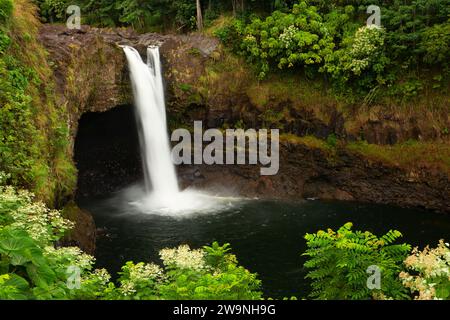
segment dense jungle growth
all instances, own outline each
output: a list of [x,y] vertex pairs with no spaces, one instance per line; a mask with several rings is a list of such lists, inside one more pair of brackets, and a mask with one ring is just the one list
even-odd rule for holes
[[[346,116],[360,119],[363,108],[395,108],[395,117],[406,118],[413,109],[426,120],[433,119],[432,127],[439,133],[424,141],[413,139],[389,146],[369,144],[361,134],[349,142],[334,132],[321,139],[308,134],[300,138],[287,130],[283,136],[289,146],[298,142],[326,154],[330,163],[337,162],[341,150],[352,152],[371,163],[376,161],[411,170],[411,184],[416,183],[416,171],[424,168],[440,174],[441,181],[448,177],[450,170],[449,123],[450,47],[450,0],[203,0],[198,3],[194,0],[0,0],[0,299],[166,300],[191,299],[258,300],[271,298],[263,293],[263,284],[258,275],[241,265],[228,244],[210,243],[201,248],[191,248],[186,245],[160,250],[160,262],[127,262],[115,279],[104,269],[97,269],[94,257],[73,246],[68,246],[67,238],[76,226],[64,214],[63,207],[73,200],[77,183],[77,171],[73,159],[71,112],[58,96],[54,77],[55,63],[37,37],[42,24],[64,24],[71,14],[67,9],[69,5],[80,5],[82,24],[100,28],[131,28],[139,33],[156,32],[167,34],[191,33],[220,40],[220,53],[207,58],[206,76],[200,78],[202,84],[177,83],[178,90],[189,97],[188,109],[200,105],[207,93],[218,91],[224,74],[234,82],[234,91],[243,89],[237,84],[246,83],[249,100],[261,109],[263,123],[273,127],[287,119],[287,110],[264,109],[270,102],[284,103],[297,94],[332,99],[330,105],[342,105]],[[298,292],[292,299],[450,299],[450,247],[444,240],[419,249],[400,241],[402,233],[394,229],[383,235],[353,229],[351,222],[336,230],[320,230],[297,240],[306,241],[307,251],[297,253],[308,259],[304,265],[311,288],[311,292]],[[369,269],[375,265],[381,270],[383,287],[371,289],[366,285]],[[378,5],[381,9],[381,26],[367,24],[369,5]],[[233,122],[234,127],[245,127],[244,121]],[[190,55],[197,58],[200,54],[193,49]],[[368,123],[379,123],[368,115]]]

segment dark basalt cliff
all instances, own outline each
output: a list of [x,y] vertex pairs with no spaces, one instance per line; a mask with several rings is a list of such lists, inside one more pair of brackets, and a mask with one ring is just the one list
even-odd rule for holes
[[[54,71],[61,105],[67,107],[71,116],[70,125],[74,144],[81,115],[88,112],[103,112],[120,105],[132,104],[132,98],[126,61],[120,45],[132,45],[144,55],[147,45],[160,45],[166,80],[169,120],[172,127],[189,123],[195,120],[203,120],[206,127],[221,127],[226,124],[233,126],[238,120],[248,127],[259,128],[266,124],[261,106],[255,103],[242,88],[246,86],[246,78],[236,78],[232,72],[214,82],[218,75],[207,68],[224,55],[216,39],[195,35],[185,36],[149,34],[139,35],[127,29],[100,29],[85,27],[80,30],[69,31],[63,26],[43,25],[40,38],[50,53],[49,59],[54,62]],[[258,166],[192,166],[179,168],[179,175],[184,186],[193,185],[200,187],[221,188],[241,195],[271,198],[292,198],[311,197],[395,204],[408,207],[420,207],[450,213],[450,182],[447,173],[434,170],[411,170],[368,160],[361,156],[340,148],[331,158],[326,152],[302,144],[282,143],[280,173],[272,177],[260,177]],[[300,135],[313,135],[323,139],[332,134],[350,141],[357,138],[355,132],[361,133],[370,143],[390,144],[407,140],[411,138],[429,140],[440,139],[439,133],[420,123],[413,117],[406,120],[386,115],[382,117],[372,113],[355,129],[349,130],[348,118],[331,105],[323,106],[321,118],[307,108],[299,110],[290,107],[293,102],[269,97],[267,104],[273,109],[288,110],[288,114],[281,122],[285,132]],[[91,168],[92,182],[102,168]],[[96,193],[111,192],[98,187]],[[202,83],[201,90],[192,86],[196,83]],[[89,176],[83,185],[90,186]],[[86,195],[93,190],[81,190]]]
[[313,149],[300,144],[283,143],[281,147],[279,173],[274,176],[260,176],[259,166],[192,166],[181,168],[179,174],[185,185],[191,185],[201,188],[207,188],[225,193],[250,197],[281,199],[313,198],[331,200],[351,200],[384,204],[432,209],[445,213],[450,213],[450,204],[448,200],[450,193],[450,185],[448,176],[444,173],[416,172],[386,166],[381,163],[373,162],[344,150],[339,150],[332,159],[323,151],[319,149]]

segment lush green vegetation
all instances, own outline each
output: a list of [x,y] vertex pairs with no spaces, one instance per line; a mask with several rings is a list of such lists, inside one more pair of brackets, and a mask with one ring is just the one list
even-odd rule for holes
[[28,3],[21,0],[12,2],[11,0],[0,0],[0,160],[0,169],[9,173],[9,182],[15,185],[25,186],[34,192],[48,203],[55,204],[72,192],[75,182],[75,169],[69,157],[69,129],[66,122],[67,116],[64,109],[57,106],[53,88],[52,71],[46,60],[46,52],[36,39],[38,25],[33,8]]
[[[148,31],[153,30],[161,31],[166,30],[185,31],[197,29],[196,0],[190,0],[96,0],[33,0],[39,5],[44,22],[64,22],[68,16],[66,10],[69,5],[78,5],[81,9],[83,22],[103,27],[126,26],[131,26],[136,29]],[[203,21],[207,26],[222,14],[232,12],[236,15],[243,15],[249,11],[255,11],[264,14],[272,10],[285,8],[295,2],[291,0],[226,0],[201,0],[200,4],[203,12]]]
[[[359,96],[366,99],[366,103],[373,102],[381,88],[391,96],[399,95],[403,97],[414,96],[426,90],[448,88],[450,32],[449,13],[450,8],[448,0],[431,1],[419,0],[397,1],[332,1],[298,1],[291,10],[279,10],[264,18],[251,15],[247,18],[234,20],[226,26],[217,30],[216,35],[255,66],[261,79],[278,69],[294,69],[304,74],[307,78],[324,79],[335,87],[340,95]],[[369,5],[379,5],[381,9],[381,17],[382,27],[366,26],[366,10]]]
[[[70,155],[70,131],[66,106],[57,106],[51,69],[44,49],[37,41],[38,24],[34,10],[26,0],[0,0],[0,299],[261,299],[263,295],[258,277],[240,265],[227,244],[220,246],[217,242],[198,250],[184,246],[160,251],[161,264],[128,262],[122,269],[117,282],[112,282],[107,270],[95,270],[95,259],[75,247],[64,247],[64,234],[74,226],[57,211],[48,209],[40,199],[53,206],[61,203],[74,190],[76,174]],[[292,99],[305,104],[328,104],[328,98],[310,94],[311,81],[297,85],[297,77],[331,85],[337,94],[353,101],[357,99],[367,105],[383,96],[409,98],[422,94],[447,93],[449,76],[450,0],[368,1],[364,0],[332,1],[319,0],[301,1],[212,0],[202,1],[207,33],[215,35],[240,58],[229,54],[220,64],[213,60],[206,67],[206,75],[200,79],[199,93],[211,91],[218,96],[227,91],[237,93],[245,82],[251,82],[247,94],[255,105],[265,107],[271,97]],[[450,248],[442,240],[436,248],[413,249],[407,244],[397,244],[400,232],[392,231],[380,237],[368,232],[352,231],[349,223],[335,232],[331,230],[306,235],[308,250],[302,254],[308,258],[305,267],[310,270],[307,277],[312,281],[311,299],[450,299]],[[189,0],[77,0],[34,0],[39,5],[42,21],[63,22],[67,17],[66,8],[72,4],[80,4],[83,22],[99,26],[131,26],[140,31],[192,31],[197,27],[195,1]],[[384,163],[417,169],[430,166],[449,173],[450,163],[448,143],[410,142],[387,147],[358,142],[344,144],[347,150]],[[341,143],[334,134],[326,140],[286,135],[288,141],[300,142],[333,155]],[[364,26],[368,4],[378,4],[382,10],[382,28]],[[381,271],[381,289],[372,290],[366,286],[368,266],[377,266]],[[269,126],[285,116],[267,108],[261,118]],[[252,76],[241,62],[244,58],[256,71],[259,80],[247,81]],[[190,93],[192,85],[182,83],[179,90]],[[37,195],[19,189],[5,184],[25,187]],[[307,292],[298,292],[299,297],[307,296]]]
[[279,137],[287,143],[304,145],[312,149],[319,149],[330,159],[335,159],[339,150],[343,150],[362,157],[368,161],[381,163],[386,166],[406,169],[412,172],[418,172],[423,169],[435,170],[449,174],[450,172],[450,147],[448,143],[444,142],[422,142],[414,140],[409,140],[403,143],[398,143],[394,145],[384,145],[370,144],[365,141],[347,142],[337,139],[335,135],[331,135],[325,140],[320,139],[313,136],[305,136],[301,137],[291,134],[284,134]]

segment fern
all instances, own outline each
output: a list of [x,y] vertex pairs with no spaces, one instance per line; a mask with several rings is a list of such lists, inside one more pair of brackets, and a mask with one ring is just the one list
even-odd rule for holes
[[[352,231],[352,223],[347,223],[335,232],[330,229],[326,231],[321,230],[314,234],[305,235],[308,248],[303,255],[309,257],[304,265],[309,271],[305,278],[312,280],[312,291],[309,297],[319,299],[370,299],[374,296],[385,296],[400,299],[408,298],[406,290],[402,285],[398,276],[401,270],[402,262],[411,250],[411,246],[407,244],[394,244],[402,235],[399,231],[391,230],[379,238],[370,232]],[[376,265],[381,271],[381,289],[370,290],[367,285],[367,279],[371,275],[366,272],[368,266]]]

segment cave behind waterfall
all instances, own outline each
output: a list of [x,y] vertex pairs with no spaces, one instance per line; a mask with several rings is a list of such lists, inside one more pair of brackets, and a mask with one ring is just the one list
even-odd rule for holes
[[139,147],[139,141],[133,108],[130,104],[117,107],[103,113],[86,113],[81,117],[75,143],[75,160],[78,171],[77,200],[96,197],[106,197],[136,181],[142,179],[142,170]]

